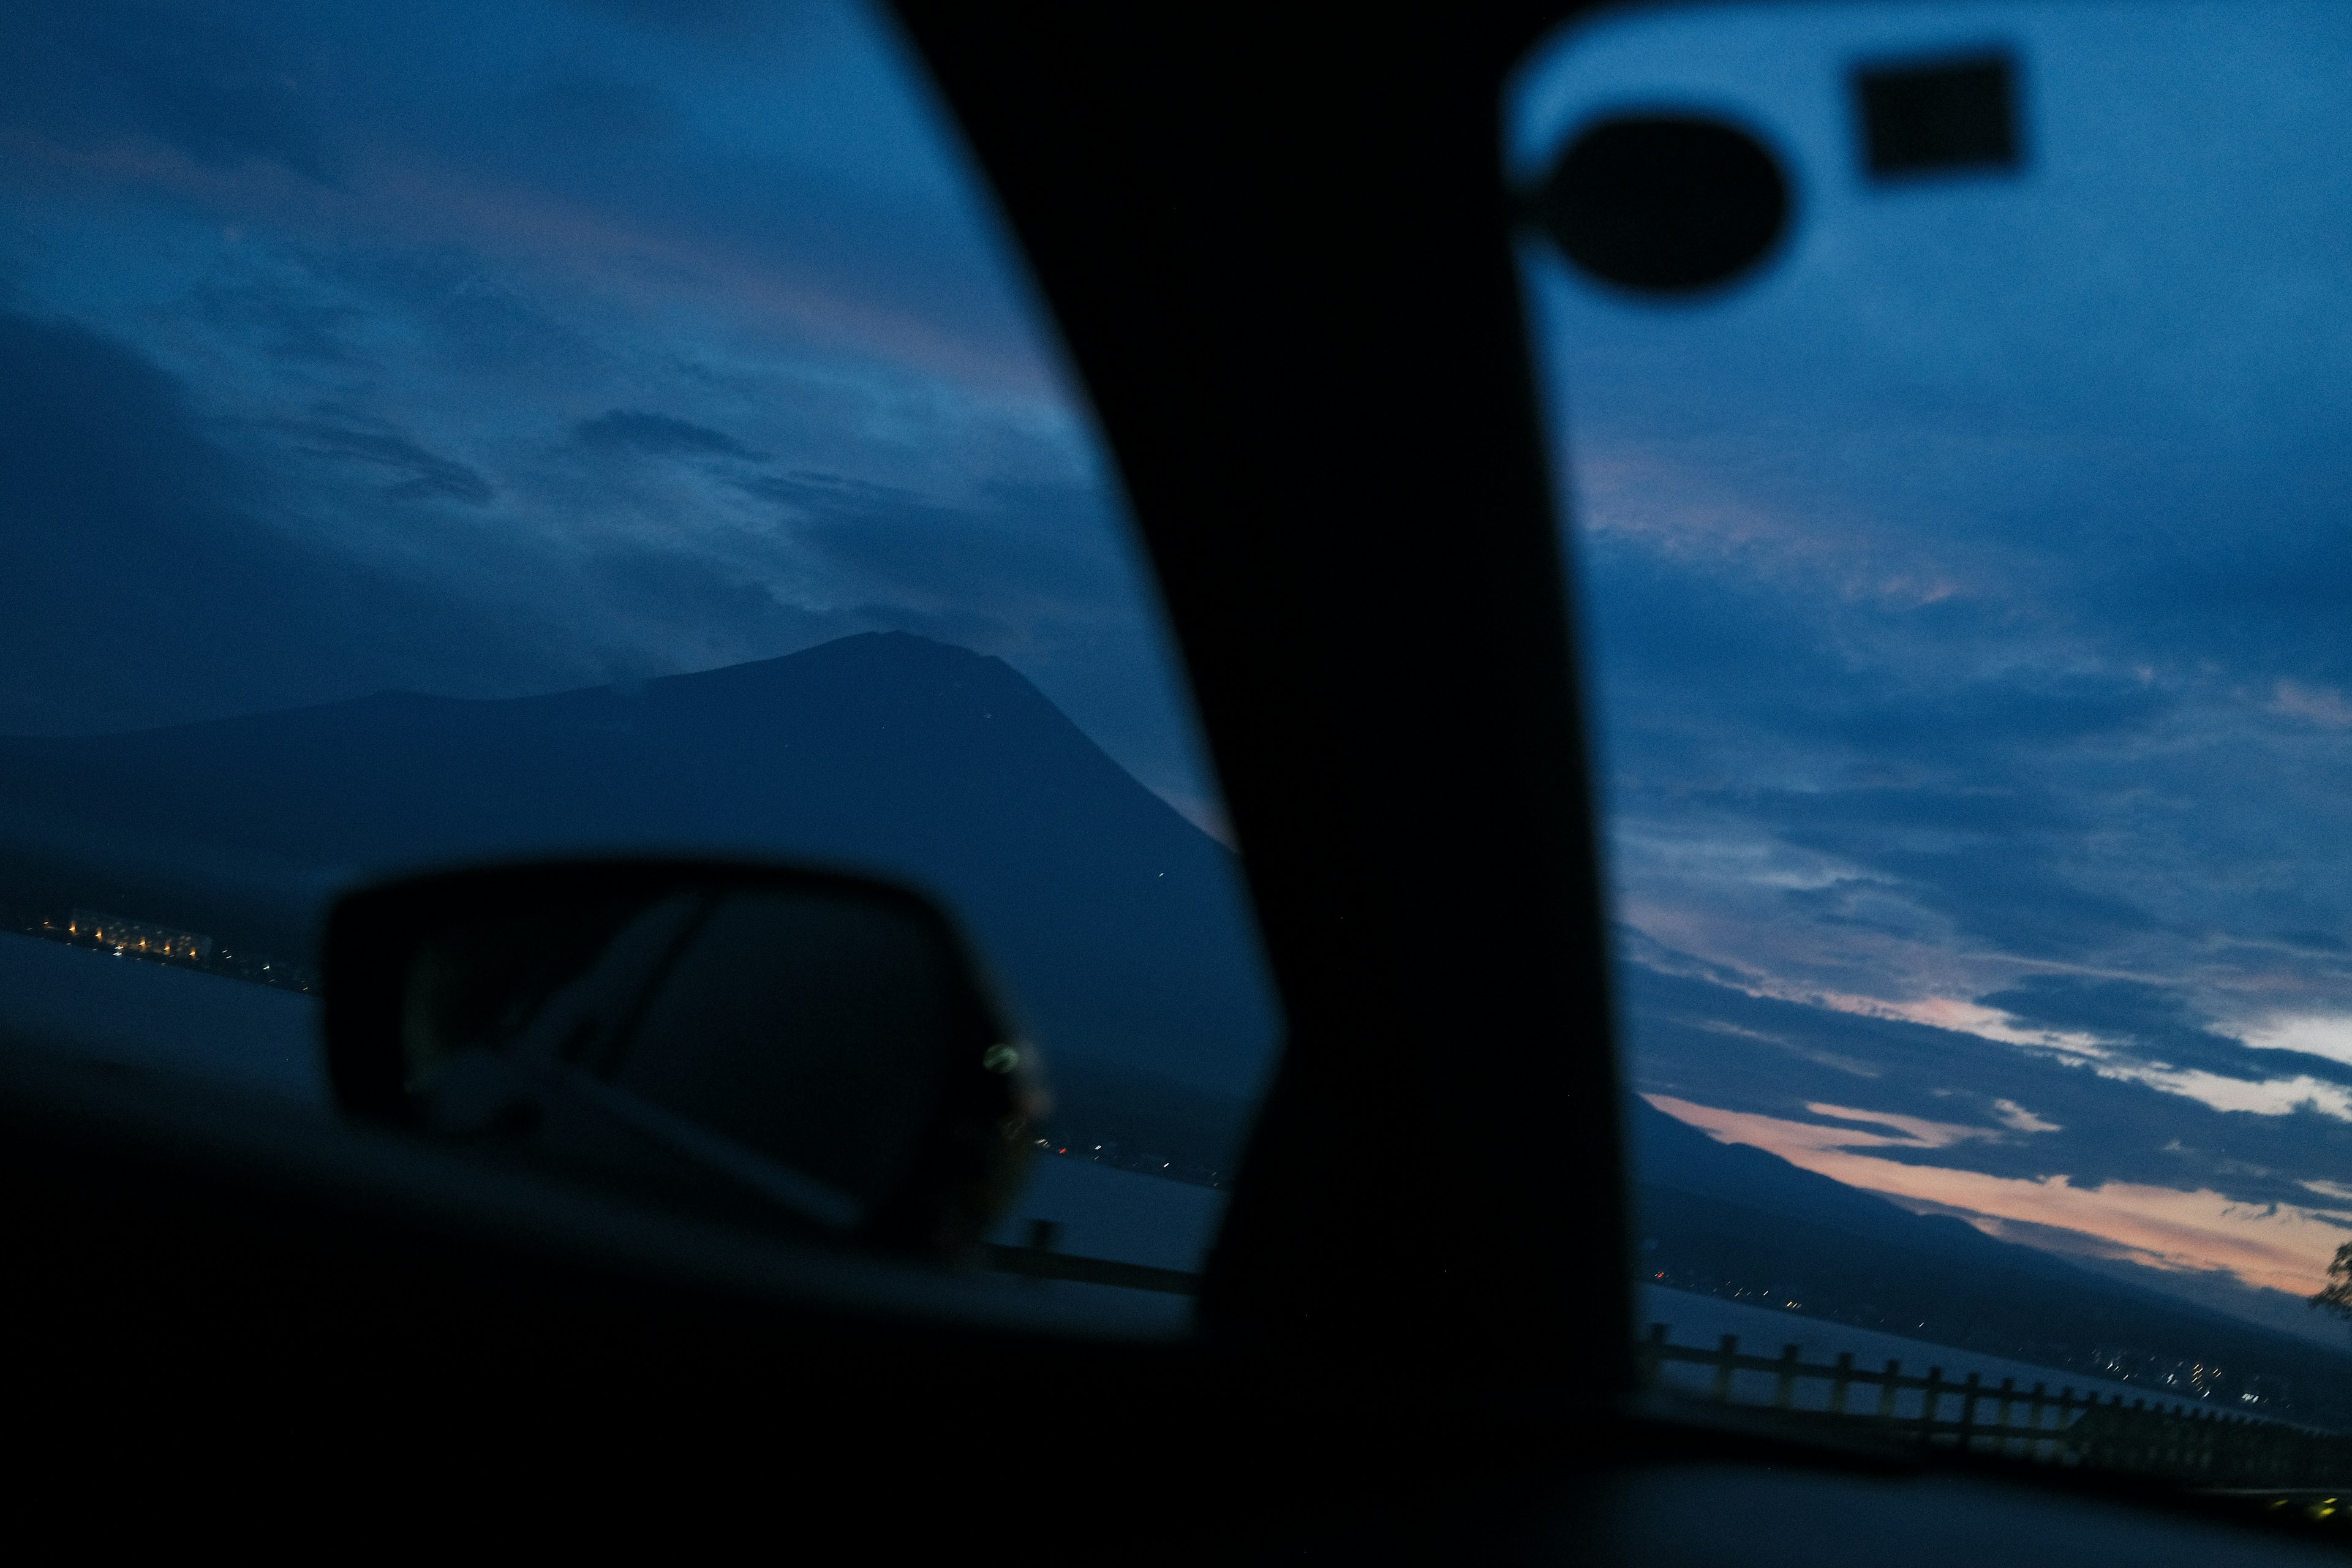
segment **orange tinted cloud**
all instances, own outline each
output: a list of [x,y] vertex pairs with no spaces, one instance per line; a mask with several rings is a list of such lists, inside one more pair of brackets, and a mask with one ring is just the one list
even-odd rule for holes
[[1927,1148],[1948,1146],[1963,1136],[1999,1136],[1993,1131],[1822,1105],[1808,1107],[1812,1112],[1869,1121],[1890,1129],[1883,1133],[1722,1110],[1661,1095],[1647,1095],[1654,1107],[1725,1142],[1752,1145],[1833,1180],[1895,1198],[1965,1212],[1990,1222],[2010,1221],[2071,1231],[2154,1267],[2181,1270],[2229,1269],[2248,1284],[2307,1295],[2321,1284],[2352,1215],[2288,1205],[2248,1205],[2210,1190],[2185,1191],[2116,1181],[2095,1188],[2074,1186],[2065,1175],[2018,1178],[1901,1163],[1862,1152],[1874,1147]]

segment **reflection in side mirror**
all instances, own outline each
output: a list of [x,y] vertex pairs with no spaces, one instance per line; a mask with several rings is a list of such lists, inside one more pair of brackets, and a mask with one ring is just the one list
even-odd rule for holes
[[629,861],[509,867],[436,876],[364,891],[341,902],[329,921],[324,1017],[331,1079],[346,1111],[494,1150],[638,1196],[789,1234],[850,1238],[900,1251],[953,1258],[973,1247],[1017,1190],[1044,1110],[1033,1050],[1008,1033],[947,919],[927,900],[887,885],[831,874],[698,863]]

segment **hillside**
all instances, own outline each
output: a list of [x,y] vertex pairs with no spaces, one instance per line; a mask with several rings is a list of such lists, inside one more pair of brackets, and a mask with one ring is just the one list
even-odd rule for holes
[[1809,1315],[2098,1376],[2148,1383],[2203,1366],[2203,1385],[2223,1402],[2253,1394],[2263,1409],[2321,1424],[2352,1428],[2352,1355],[2193,1305],[2030,1247],[1995,1239],[1948,1215],[1922,1215],[1746,1145],[1724,1144],[1636,1100],[1629,1110],[1637,1176],[1638,1273],[1656,1283],[1780,1304],[1794,1301]]
[[[277,924],[246,939],[268,945],[306,941],[316,906],[261,911],[235,875],[207,880],[186,865],[308,867],[340,883],[436,862],[583,849],[697,851],[799,858],[877,869],[938,891],[969,925],[1031,1031],[1055,1054],[1150,1072],[1208,1092],[1248,1094],[1276,1029],[1234,856],[1122,771],[1024,679],[1001,661],[903,633],[848,637],[784,658],[664,679],[506,700],[465,700],[398,693],[245,718],[94,738],[0,740],[0,815],[44,826],[42,842],[91,845],[91,852],[14,855],[0,894],[19,903],[88,904],[224,936],[223,924]],[[168,849],[144,882],[135,868],[145,846]]]
[[[389,693],[327,706],[99,738],[0,740],[0,902],[103,908],[222,937],[307,945],[320,910],[320,890],[436,862],[579,850],[697,851],[805,858],[879,869],[936,890],[966,922],[1047,1056],[1060,1100],[1055,1137],[1125,1168],[1214,1184],[1230,1177],[1277,1030],[1234,857],[1129,776],[1004,663],[908,635],[850,637],[785,658],[646,683],[488,702]],[[1635,1100],[1631,1103],[1642,1274],[1654,1281],[1752,1300],[1801,1300],[1807,1313],[2057,1367],[2155,1374],[2188,1361],[2217,1364],[2216,1393],[2284,1401],[2305,1417],[2352,1424],[2352,1359],[1835,1184],[1756,1149],[1723,1144]]]

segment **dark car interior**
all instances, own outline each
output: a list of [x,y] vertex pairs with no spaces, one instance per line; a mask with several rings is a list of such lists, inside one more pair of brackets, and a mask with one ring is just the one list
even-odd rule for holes
[[[20,1431],[231,1423],[307,1466],[322,1455],[388,1519],[448,1472],[506,1474],[508,1508],[536,1508],[513,1479],[551,1465],[549,1498],[625,1474],[614,1508],[753,1517],[778,1544],[1096,1559],[1706,1563],[2310,1561],[2342,1535],[2333,1509],[2126,1473],[1886,1446],[1640,1391],[1624,1124],[1592,760],[1515,246],[1544,234],[1606,275],[1703,282],[1769,245],[1783,205],[1711,145],[1675,143],[1717,179],[1630,240],[1576,215],[1646,200],[1642,149],[1516,189],[1496,155],[1498,98],[1517,60],[1570,16],[1559,5],[1220,8],[897,2],[896,16],[984,172],[1113,450],[1220,778],[1286,1029],[1182,1333],[1129,1336],[1006,1275],[970,1267],[1045,1104],[952,917],[895,886],[826,871],[648,858],[470,869],[376,888],[341,904],[321,948],[332,1123],[65,1059],[1,1002],[0,1162],[6,1185]],[[689,1047],[784,1007],[819,1041],[881,1028],[890,1067],[822,1054],[758,1066]],[[690,982],[724,942],[835,945],[775,994]],[[680,1044],[675,1059],[598,1055],[623,1026]],[[503,1029],[516,1043],[488,1077],[450,1044]],[[848,1109],[854,1138],[793,1121],[814,1100]],[[508,1155],[463,1145],[499,1127]]]

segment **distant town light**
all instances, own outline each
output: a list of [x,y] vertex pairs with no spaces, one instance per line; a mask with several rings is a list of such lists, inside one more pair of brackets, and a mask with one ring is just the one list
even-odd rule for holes
[[209,936],[87,910],[74,910],[69,916],[68,931],[78,936],[87,925],[94,941],[143,952],[202,959],[208,955],[213,945]]

